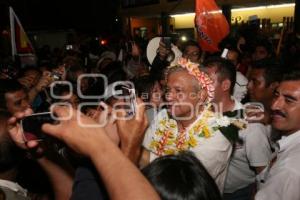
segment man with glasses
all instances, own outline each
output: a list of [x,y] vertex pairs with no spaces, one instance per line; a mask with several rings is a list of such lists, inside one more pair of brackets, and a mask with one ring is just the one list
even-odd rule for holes
[[201,49],[199,45],[196,41],[190,40],[191,41],[187,41],[184,46],[183,51],[183,57],[188,59],[192,62],[196,63],[200,63],[201,59]]

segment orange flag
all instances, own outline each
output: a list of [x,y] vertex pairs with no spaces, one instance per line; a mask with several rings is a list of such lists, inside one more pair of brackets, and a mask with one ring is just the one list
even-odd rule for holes
[[195,25],[197,30],[198,36],[198,40],[202,50],[210,52],[214,52],[219,51],[218,44],[223,39],[229,34],[230,30],[228,23],[225,17],[222,12],[217,5],[214,0],[195,0]]
[[17,55],[21,56],[25,56],[34,55],[34,49],[31,43],[30,42],[28,37],[20,21],[13,10],[11,6],[9,9],[10,15],[11,39],[12,49],[12,55],[13,57]]

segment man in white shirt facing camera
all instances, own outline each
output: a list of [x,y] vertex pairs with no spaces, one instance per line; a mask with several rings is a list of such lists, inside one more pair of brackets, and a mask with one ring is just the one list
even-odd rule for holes
[[300,200],[300,171],[299,173],[300,165],[300,98],[300,69],[294,69],[293,71],[286,74],[275,91],[273,102],[271,106],[271,111],[272,127],[280,131],[282,138],[277,142],[279,148],[273,155],[268,165],[262,173],[257,177],[260,183],[255,199],[258,200],[265,200],[269,199],[276,200]]

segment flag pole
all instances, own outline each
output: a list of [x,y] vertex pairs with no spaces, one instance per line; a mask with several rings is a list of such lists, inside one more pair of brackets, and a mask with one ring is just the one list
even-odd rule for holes
[[16,50],[15,35],[15,31],[14,16],[14,12],[11,6],[10,8],[9,6],[10,25],[10,30],[11,44],[12,58],[14,62],[15,60]]

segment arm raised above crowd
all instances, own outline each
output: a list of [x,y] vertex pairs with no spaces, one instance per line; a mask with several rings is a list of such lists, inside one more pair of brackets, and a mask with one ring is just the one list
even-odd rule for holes
[[132,163],[110,139],[103,128],[91,127],[98,124],[94,120],[80,113],[75,110],[71,110],[65,107],[55,107],[54,111],[58,117],[72,116],[69,120],[60,121],[60,123],[56,125],[47,124],[43,125],[43,130],[53,136],[66,142],[73,150],[90,158],[94,164],[104,183],[107,189],[111,199],[145,199],[143,200],[152,199],[159,199],[159,197],[153,188],[144,176],[140,172],[138,168]]

